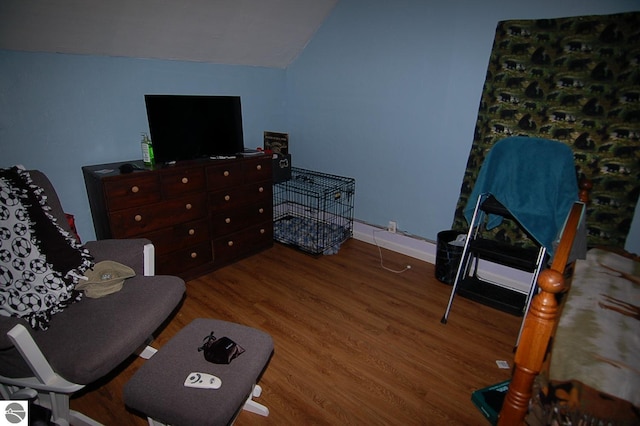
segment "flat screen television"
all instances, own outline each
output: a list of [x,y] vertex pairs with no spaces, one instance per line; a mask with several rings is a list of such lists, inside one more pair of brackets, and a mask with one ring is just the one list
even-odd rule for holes
[[232,156],[244,151],[241,101],[239,96],[181,95],[147,94],[145,100],[151,140],[153,145],[155,160],[158,165],[170,162],[220,156]]

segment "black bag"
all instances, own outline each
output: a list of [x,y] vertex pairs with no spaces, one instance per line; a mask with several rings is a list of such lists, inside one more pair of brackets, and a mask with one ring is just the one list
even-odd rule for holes
[[197,351],[204,351],[204,356],[207,361],[219,364],[228,364],[235,358],[246,350],[229,338],[225,337],[218,339],[214,336],[214,332],[211,332],[209,336],[205,337],[203,346],[199,347]]

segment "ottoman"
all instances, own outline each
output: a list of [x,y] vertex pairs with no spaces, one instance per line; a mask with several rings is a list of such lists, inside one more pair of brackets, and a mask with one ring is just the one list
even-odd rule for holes
[[[127,406],[142,413],[148,417],[151,425],[161,423],[175,425],[227,425],[233,421],[242,408],[267,416],[268,409],[252,400],[252,396],[259,396],[260,388],[256,383],[267,365],[273,353],[274,345],[270,335],[254,328],[219,320],[201,318],[195,320],[182,329],[141,367],[124,387],[124,401]],[[202,352],[198,351],[204,340],[212,331],[217,338],[228,337],[244,348],[245,352],[227,364],[216,364],[206,361]],[[218,389],[204,389],[185,387],[184,382],[191,371],[215,375],[221,379],[223,385]]]

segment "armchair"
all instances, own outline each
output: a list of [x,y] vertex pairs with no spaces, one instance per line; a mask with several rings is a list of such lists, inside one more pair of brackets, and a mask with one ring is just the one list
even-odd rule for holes
[[[91,419],[69,409],[69,396],[106,375],[133,354],[142,350],[144,354],[153,354],[153,349],[144,348],[152,335],[170,316],[182,300],[185,290],[184,281],[174,276],[154,276],[153,245],[146,239],[92,241],[84,244],[96,261],[112,260],[128,265],[136,272],[136,276],[128,279],[121,290],[105,297],[94,299],[85,297],[52,316],[47,330],[33,330],[25,319],[0,315],[0,397],[7,400],[17,393],[24,396],[30,388],[38,392],[36,403],[52,410],[52,421],[57,424],[99,424]],[[56,218],[59,226],[70,233],[69,226],[54,188],[44,174],[32,170],[29,174],[34,184],[44,190],[51,215]]]

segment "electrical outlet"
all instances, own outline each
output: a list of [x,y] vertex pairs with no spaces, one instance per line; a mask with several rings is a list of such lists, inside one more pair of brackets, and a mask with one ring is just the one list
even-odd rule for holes
[[387,230],[392,233],[396,233],[397,229],[397,223],[394,221],[389,221]]

